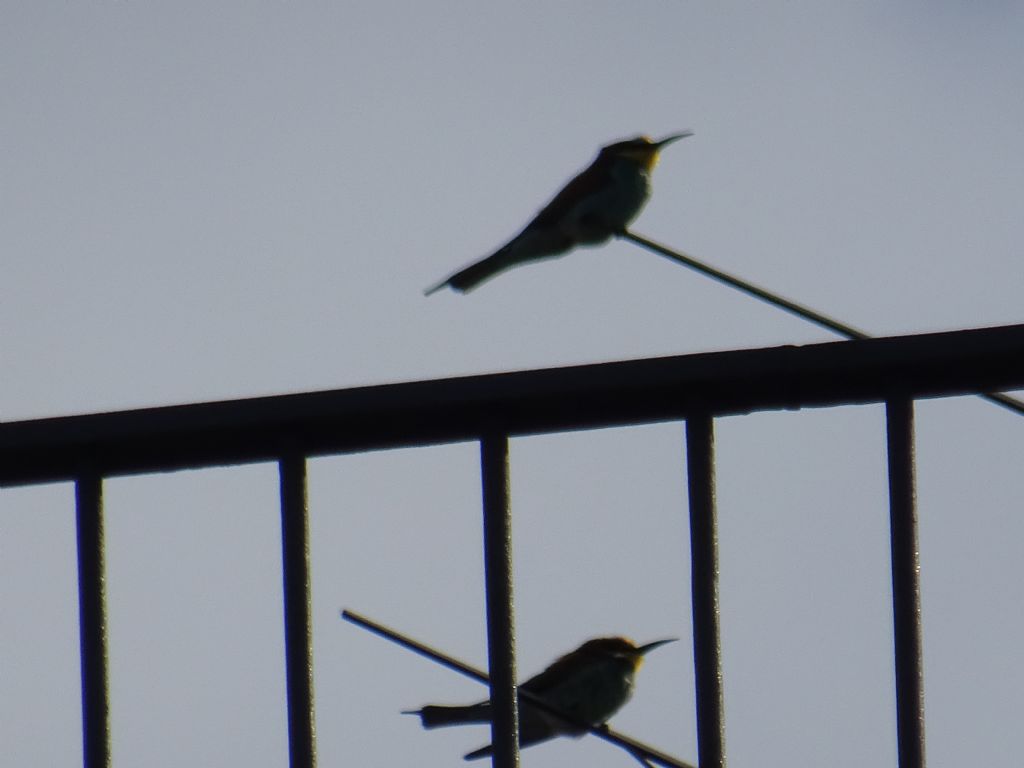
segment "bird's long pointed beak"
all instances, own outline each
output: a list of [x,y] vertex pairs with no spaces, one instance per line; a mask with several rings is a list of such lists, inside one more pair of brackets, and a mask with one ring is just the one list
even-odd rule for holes
[[644,655],[650,651],[663,645],[677,641],[679,638],[670,638],[656,641],[640,646],[637,650],[638,654]]
[[684,131],[682,132],[670,135],[659,141],[655,142],[655,146],[660,150],[672,143],[686,137],[692,136],[694,131]]

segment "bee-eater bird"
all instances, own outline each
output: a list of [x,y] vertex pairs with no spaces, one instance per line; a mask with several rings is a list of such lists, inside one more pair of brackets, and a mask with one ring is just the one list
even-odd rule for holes
[[650,196],[650,176],[662,149],[673,142],[693,134],[686,130],[657,141],[642,136],[604,146],[592,164],[569,182],[536,216],[521,232],[495,253],[459,271],[424,292],[429,295],[448,285],[459,293],[470,290],[499,273],[518,264],[562,255],[578,246],[600,245],[622,232],[639,214]]
[[[563,718],[531,704],[529,697],[519,696],[519,744],[524,747],[562,735],[579,737],[587,733],[587,726],[601,726],[630,699],[634,685],[634,679],[646,653],[675,639],[662,640],[638,646],[624,637],[608,637],[589,640],[580,647],[558,659],[543,671],[520,685],[518,689],[538,698],[563,714]],[[461,706],[431,705],[403,713],[419,715],[424,728],[474,723],[491,722],[490,701]],[[467,761],[491,755],[492,746],[488,745],[464,755]]]

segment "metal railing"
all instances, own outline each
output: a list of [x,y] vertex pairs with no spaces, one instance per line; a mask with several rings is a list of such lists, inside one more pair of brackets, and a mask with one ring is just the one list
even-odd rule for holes
[[481,454],[489,658],[492,699],[495,703],[494,764],[506,768],[517,765],[514,639],[507,440],[512,436],[679,420],[686,422],[699,765],[704,768],[724,766],[724,731],[717,586],[718,568],[714,478],[714,419],[719,416],[771,410],[873,403],[886,403],[890,498],[899,768],[921,768],[924,763],[922,670],[913,452],[913,400],[1024,388],[1024,325],[986,329],[691,355],[49,419],[0,423],[0,487],[74,481],[77,503],[84,761],[90,768],[109,765],[110,747],[102,501],[103,479],[113,476],[255,462],[278,462],[280,472],[288,717],[291,766],[315,765],[306,461],[308,457],[461,441],[478,440]]

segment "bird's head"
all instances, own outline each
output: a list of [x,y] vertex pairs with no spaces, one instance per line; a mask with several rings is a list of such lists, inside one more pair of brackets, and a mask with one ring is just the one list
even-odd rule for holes
[[678,140],[693,135],[693,131],[686,131],[670,135],[660,140],[656,141],[646,136],[640,136],[608,145],[602,148],[599,156],[609,159],[624,159],[636,163],[649,172],[657,165],[661,149]]
[[658,647],[676,641],[677,638],[664,639],[638,646],[628,638],[622,637],[607,637],[593,639],[585,643],[577,652],[581,654],[595,658],[627,662],[632,665],[634,672],[642,665],[645,654]]

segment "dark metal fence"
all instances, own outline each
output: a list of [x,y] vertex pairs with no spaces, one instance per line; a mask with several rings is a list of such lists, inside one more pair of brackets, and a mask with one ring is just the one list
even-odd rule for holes
[[723,352],[642,360],[0,424],[0,487],[66,481],[76,483],[78,539],[84,762],[90,768],[110,764],[102,493],[104,477],[254,462],[277,461],[280,471],[288,713],[291,766],[315,765],[306,459],[313,456],[473,440],[481,446],[488,635],[494,722],[495,765],[510,768],[517,764],[514,648],[507,443],[510,436],[677,420],[685,421],[691,530],[693,613],[699,761],[701,768],[724,766],[724,732],[717,587],[718,572],[714,482],[714,418],[719,416],[769,410],[871,403],[886,403],[891,522],[897,718],[900,768],[924,766],[924,724],[913,449],[913,400],[1024,388],[1024,325],[996,328],[823,344]]

